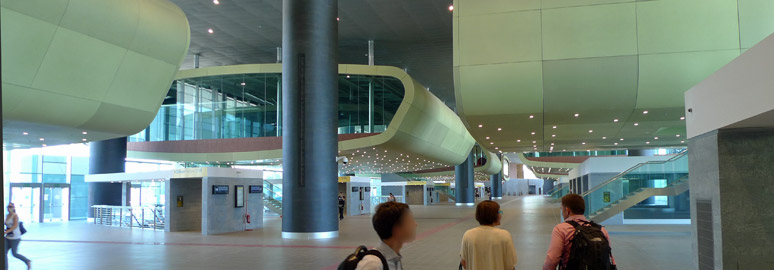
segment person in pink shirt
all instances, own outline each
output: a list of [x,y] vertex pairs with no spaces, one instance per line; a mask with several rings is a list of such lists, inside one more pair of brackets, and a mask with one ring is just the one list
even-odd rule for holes
[[[598,270],[605,270],[616,269],[615,261],[611,252],[611,247],[609,237],[607,230],[603,227],[587,220],[584,215],[585,211],[585,202],[582,196],[575,194],[568,194],[561,199],[561,212],[565,222],[559,224],[554,227],[550,244],[542,270],[556,270],[558,265],[561,269],[580,269],[577,261],[569,262],[573,248],[573,241],[576,235],[576,231],[574,223],[580,226],[586,226],[581,230],[583,233],[590,232],[593,234],[595,229],[599,229],[604,236],[607,244],[600,258],[591,258],[591,261],[602,262],[603,266],[593,269]],[[584,256],[579,253],[594,254],[594,251],[580,250],[576,250],[576,257]],[[600,235],[597,239],[591,241],[602,241]],[[596,231],[597,235],[600,232]]]

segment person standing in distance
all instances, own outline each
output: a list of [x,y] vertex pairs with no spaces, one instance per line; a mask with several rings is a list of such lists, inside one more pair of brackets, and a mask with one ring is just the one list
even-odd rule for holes
[[364,256],[357,266],[356,270],[402,270],[403,266],[401,261],[402,257],[400,253],[402,246],[415,240],[417,224],[407,204],[395,202],[385,202],[377,206],[372,221],[373,226],[378,235],[381,240],[374,249],[380,253],[385,259],[389,269],[384,269],[383,263],[379,257],[374,255],[368,255]]
[[6,229],[4,233],[5,239],[5,269],[8,270],[8,258],[7,256],[9,249],[12,251],[12,255],[18,259],[23,261],[27,265],[27,269],[31,269],[31,260],[22,255],[18,253],[18,247],[21,241],[21,232],[19,219],[16,213],[15,209],[15,205],[13,203],[9,203],[7,207],[7,211],[8,213],[5,219],[5,223]]
[[388,203],[389,202],[396,202],[396,197],[392,194],[394,193],[389,193]]
[[346,197],[341,191],[338,196],[339,217],[340,220],[343,220],[344,216],[344,209],[346,205]]

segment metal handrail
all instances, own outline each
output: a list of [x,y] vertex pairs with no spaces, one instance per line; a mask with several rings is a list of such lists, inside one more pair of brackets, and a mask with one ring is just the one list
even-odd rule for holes
[[585,197],[595,191],[600,189],[604,186],[612,182],[629,173],[646,165],[655,164],[663,164],[674,161],[680,158],[685,156],[687,154],[687,150],[683,150],[683,151],[669,159],[660,161],[651,161],[640,163],[632,167],[604,182],[585,192],[580,195]]

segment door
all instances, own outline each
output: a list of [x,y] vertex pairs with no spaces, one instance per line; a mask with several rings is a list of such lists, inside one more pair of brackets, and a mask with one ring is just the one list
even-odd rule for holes
[[41,190],[40,185],[30,184],[22,184],[20,185],[12,183],[11,185],[10,198],[10,202],[15,203],[16,212],[21,222],[40,222],[40,216]]
[[69,220],[69,186],[64,186],[60,184],[54,185],[44,184],[43,189],[43,222],[52,222]]

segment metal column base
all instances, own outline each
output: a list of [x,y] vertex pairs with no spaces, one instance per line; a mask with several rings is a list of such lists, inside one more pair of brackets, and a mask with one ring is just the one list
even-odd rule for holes
[[322,232],[306,233],[286,232],[282,232],[282,238],[289,239],[305,239],[309,240],[316,239],[321,239],[338,238],[339,234],[338,231],[331,231],[327,232]]

